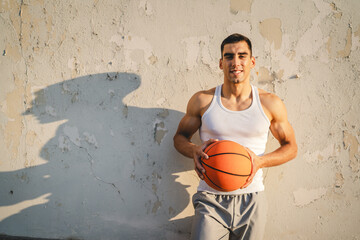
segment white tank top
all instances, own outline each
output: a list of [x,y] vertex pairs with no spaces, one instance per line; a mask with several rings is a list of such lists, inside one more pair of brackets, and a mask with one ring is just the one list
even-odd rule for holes
[[[199,131],[202,142],[204,142],[211,138],[222,140],[229,140],[234,141],[252,150],[255,154],[260,156],[264,154],[269,130],[270,122],[262,108],[257,88],[251,85],[252,91],[252,102],[249,108],[241,111],[233,111],[224,107],[221,101],[222,84],[216,87],[214,96],[209,107],[202,117],[202,124]],[[205,181],[201,180],[197,191],[204,191],[224,195],[229,195],[249,193],[263,191],[264,189],[262,169],[259,169],[253,179],[252,183],[246,188],[228,192],[222,192],[214,189],[207,185]]]

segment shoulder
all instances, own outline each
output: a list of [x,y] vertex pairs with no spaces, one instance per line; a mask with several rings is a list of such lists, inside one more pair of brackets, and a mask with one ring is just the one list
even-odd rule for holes
[[280,118],[287,114],[285,105],[281,99],[276,95],[272,93],[266,91],[262,89],[258,88],[261,104],[266,114],[271,122],[274,119]]
[[187,112],[193,115],[202,115],[210,105],[212,100],[215,93],[215,88],[214,88],[207,90],[203,90],[196,93],[191,97],[188,103],[187,110]]

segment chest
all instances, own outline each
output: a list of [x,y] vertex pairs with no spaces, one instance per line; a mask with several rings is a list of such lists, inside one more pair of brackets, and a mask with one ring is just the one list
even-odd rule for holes
[[247,109],[251,106],[252,102],[252,98],[248,98],[242,101],[238,101],[234,99],[227,99],[223,97],[221,97],[221,104],[227,109],[233,111],[242,111]]

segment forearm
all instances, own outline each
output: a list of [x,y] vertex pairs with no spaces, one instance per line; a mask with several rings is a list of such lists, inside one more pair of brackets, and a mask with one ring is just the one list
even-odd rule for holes
[[180,134],[176,134],[173,139],[174,141],[174,146],[178,152],[179,152],[183,155],[189,158],[193,158],[194,154],[194,149],[196,146],[196,145],[192,143],[189,139],[184,136]]
[[283,164],[295,158],[297,154],[297,147],[296,143],[292,143],[288,142],[289,143],[282,144],[279,148],[272,152],[264,155],[260,157],[258,157],[258,162],[259,168],[264,168],[276,166]]

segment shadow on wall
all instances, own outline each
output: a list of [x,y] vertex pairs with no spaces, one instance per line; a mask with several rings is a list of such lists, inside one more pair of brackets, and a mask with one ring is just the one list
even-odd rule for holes
[[[177,182],[174,174],[193,169],[192,162],[183,160],[173,147],[172,138],[183,113],[169,109],[157,108],[140,108],[124,104],[123,98],[138,88],[141,84],[139,75],[124,73],[104,73],[76,78],[56,84],[36,92],[36,97],[32,107],[23,114],[35,116],[42,125],[43,133],[37,132],[38,135],[46,134],[47,124],[57,121],[62,121],[56,131],[56,135],[43,146],[39,156],[48,162],[45,164],[12,172],[0,172],[2,195],[0,199],[0,207],[21,206],[34,199],[41,204],[26,208],[16,214],[11,215],[0,222],[0,234],[61,238],[70,236],[87,239],[173,239],[186,239],[190,230],[191,221],[189,217],[174,221],[170,220],[183,211],[189,203],[190,197],[186,190],[187,186]],[[127,97],[136,97],[136,92]]]

